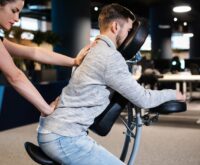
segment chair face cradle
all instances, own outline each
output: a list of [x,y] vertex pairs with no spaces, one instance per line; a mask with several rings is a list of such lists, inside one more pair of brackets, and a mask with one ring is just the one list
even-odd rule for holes
[[133,29],[131,30],[129,34],[125,40],[118,49],[119,53],[120,51],[121,53],[126,60],[128,60],[134,57],[135,55],[140,49],[144,43],[148,35],[148,25],[147,20],[141,18],[137,18],[133,25]]

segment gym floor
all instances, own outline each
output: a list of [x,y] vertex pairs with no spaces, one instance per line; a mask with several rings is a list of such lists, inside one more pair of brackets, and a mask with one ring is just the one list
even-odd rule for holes
[[[150,126],[144,126],[143,128],[140,148],[137,156],[135,165],[189,165],[187,164],[196,165],[200,165],[200,125],[196,124],[196,120],[200,117],[200,100],[189,102],[187,104],[187,112],[168,115],[160,115],[158,122]],[[29,157],[25,151],[24,146],[23,147],[25,141],[29,141],[36,144],[36,133],[37,123],[4,131],[0,132],[0,165],[37,165]],[[114,126],[111,131],[109,135],[105,137],[100,137],[91,132],[90,131],[90,135],[110,151],[117,156],[119,157],[122,146],[124,138],[123,130],[125,130],[123,126],[119,120]]]

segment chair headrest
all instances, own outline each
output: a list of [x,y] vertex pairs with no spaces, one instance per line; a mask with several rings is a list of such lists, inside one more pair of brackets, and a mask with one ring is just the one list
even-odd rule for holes
[[141,47],[144,43],[148,35],[148,23],[146,19],[142,18],[137,18],[135,22],[133,23],[133,27],[131,31],[125,40],[118,49],[126,60],[130,59],[139,51]]

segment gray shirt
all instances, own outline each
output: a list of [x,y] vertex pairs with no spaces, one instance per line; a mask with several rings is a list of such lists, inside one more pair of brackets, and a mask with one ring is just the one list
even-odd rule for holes
[[109,98],[113,91],[115,90],[134,104],[142,108],[148,108],[158,106],[158,105],[167,101],[176,99],[176,90],[153,90],[145,89],[135,80],[130,72],[129,73],[128,67],[124,59],[121,54],[117,51],[115,46],[113,42],[106,36],[101,35],[97,37],[97,44],[93,47],[91,49],[80,66],[75,69],[70,80],[69,84],[63,89],[58,107],[51,115],[45,118],[40,119],[40,130],[46,130],[65,136],[77,136],[85,133],[93,122],[96,117],[101,114],[110,102]]

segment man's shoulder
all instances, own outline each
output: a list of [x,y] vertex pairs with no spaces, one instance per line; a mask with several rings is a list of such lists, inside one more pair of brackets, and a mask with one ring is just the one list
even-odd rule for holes
[[94,49],[94,53],[97,54],[99,54],[101,56],[112,57],[110,58],[118,56],[120,56],[118,57],[122,56],[120,52],[116,49],[113,49],[113,48],[103,44],[99,45],[97,45]]

